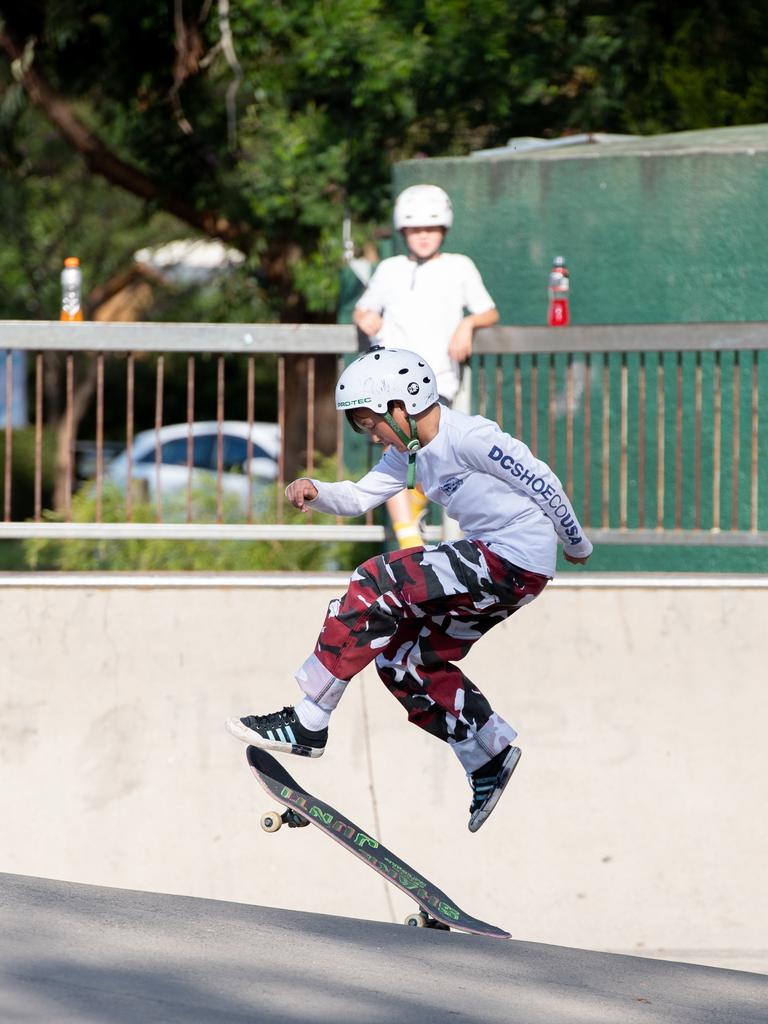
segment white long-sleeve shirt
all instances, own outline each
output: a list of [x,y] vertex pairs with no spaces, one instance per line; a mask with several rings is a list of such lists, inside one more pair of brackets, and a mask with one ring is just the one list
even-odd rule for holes
[[370,310],[382,314],[383,322],[378,334],[371,338],[371,343],[414,351],[426,359],[436,376],[439,394],[449,400],[453,399],[459,387],[459,366],[448,354],[448,348],[455,330],[463,318],[465,309],[476,315],[492,310],[495,305],[482,280],[479,270],[470,258],[461,254],[442,252],[437,256],[421,263],[404,255],[387,258],[379,264],[364,293],[356,303],[356,309]]
[[[520,567],[550,577],[554,575],[558,537],[572,556],[585,557],[592,553],[592,544],[586,537],[559,479],[546,463],[536,458],[524,443],[501,430],[497,424],[481,416],[468,416],[440,405],[440,424],[436,436],[416,454],[416,477],[428,498],[446,509],[447,514],[456,520],[466,538],[482,541],[503,558]],[[313,509],[337,515],[358,516],[379,505],[406,487],[408,455],[389,447],[377,465],[357,482],[347,481],[332,483],[313,480],[319,495],[310,503]]]

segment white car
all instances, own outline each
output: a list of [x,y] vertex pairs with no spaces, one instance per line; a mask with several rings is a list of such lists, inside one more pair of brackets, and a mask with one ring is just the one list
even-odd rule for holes
[[[252,490],[254,499],[277,478],[280,428],[274,423],[253,423],[249,429],[252,446],[250,464],[248,460],[249,426],[247,422],[225,421],[221,425],[222,447],[222,487],[224,494],[238,496],[243,507],[247,504],[249,473],[253,479]],[[159,480],[163,496],[171,496],[187,489],[189,480],[188,451],[189,424],[181,423],[141,432],[135,436],[132,447],[131,478],[145,488],[149,500],[155,500],[158,478],[156,455],[157,439],[160,444]],[[216,486],[217,475],[219,424],[214,421],[192,423],[192,486]],[[105,477],[124,489],[128,478],[128,452],[127,448],[110,462],[105,471]]]

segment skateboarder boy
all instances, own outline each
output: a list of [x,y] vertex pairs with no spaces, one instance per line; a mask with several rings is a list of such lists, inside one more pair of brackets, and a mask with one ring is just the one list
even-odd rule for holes
[[566,560],[584,565],[592,550],[557,476],[521,442],[484,417],[464,415],[439,404],[436,377],[423,358],[410,351],[378,347],[348,365],[336,385],[336,408],[344,411],[352,427],[386,449],[379,463],[357,482],[328,483],[302,477],[288,485],[286,495],[296,508],[357,517],[418,480],[429,498],[442,505],[461,528],[465,539],[429,547],[394,551],[374,557],[354,570],[345,596],[331,602],[315,649],[295,675],[305,697],[295,706],[270,714],[231,719],[226,726],[234,736],[257,747],[314,757],[322,755],[327,741],[329,720],[352,677],[372,661],[386,686],[407,710],[410,721],[450,744],[465,770],[473,792],[468,828],[476,832],[492,811],[517,765],[521,750],[511,744],[517,734],[455,664],[486,631],[538,596],[554,573],[557,539],[564,543]]

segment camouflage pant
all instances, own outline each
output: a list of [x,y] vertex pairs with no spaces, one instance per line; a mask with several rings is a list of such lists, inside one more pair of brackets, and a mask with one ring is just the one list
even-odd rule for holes
[[517,732],[493,711],[487,699],[453,662],[463,658],[477,639],[541,592],[548,578],[519,568],[493,554],[483,543],[462,540],[430,548],[395,551],[368,560],[353,573],[346,595],[331,603],[314,653],[296,675],[301,687],[312,700],[329,710],[337,704],[348,681],[373,660],[384,684],[406,709],[410,721],[451,745],[467,772],[484,764],[515,737]]

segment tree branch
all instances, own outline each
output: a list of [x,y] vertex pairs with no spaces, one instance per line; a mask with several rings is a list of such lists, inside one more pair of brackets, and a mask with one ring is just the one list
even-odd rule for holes
[[0,28],[0,45],[10,60],[12,71],[31,101],[46,117],[68,144],[83,157],[90,171],[100,175],[113,184],[143,199],[155,202],[158,206],[206,234],[247,248],[251,229],[248,225],[234,224],[227,218],[211,210],[199,211],[174,195],[168,194],[152,179],[139,169],[116,156],[80,119],[69,104],[50,87],[42,74],[34,68],[29,45],[21,48],[4,28]]
[[228,64],[233,73],[233,79],[227,89],[226,98],[228,137],[230,149],[235,152],[237,144],[236,97],[243,75],[235,50],[230,23],[230,17],[229,0],[219,0],[219,22],[221,43]]

